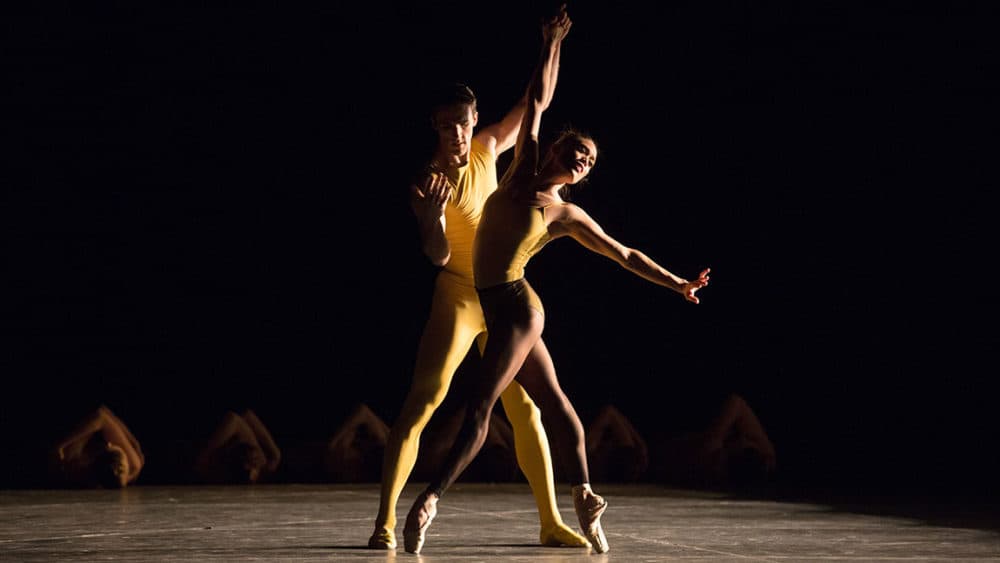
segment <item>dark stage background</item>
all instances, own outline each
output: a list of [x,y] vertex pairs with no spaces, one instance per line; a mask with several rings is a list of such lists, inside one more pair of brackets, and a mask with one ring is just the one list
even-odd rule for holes
[[[698,425],[725,392],[743,393],[775,440],[783,478],[812,486],[991,491],[997,469],[995,290],[988,275],[995,258],[985,161],[995,153],[995,132],[983,111],[997,97],[997,54],[986,12],[974,4],[949,5],[944,13],[922,12],[903,3],[570,2],[573,28],[565,43],[557,95],[544,119],[543,137],[570,123],[594,134],[602,153],[591,182],[575,197],[611,234],[685,276],[711,266],[713,278],[697,307],[566,240],[553,243],[530,264],[528,275],[547,305],[546,337],[564,385],[586,422],[601,404],[615,403],[650,436]],[[51,5],[4,9],[6,179],[2,191],[5,275],[2,435],[12,449],[50,439],[78,415],[102,402],[116,411],[145,443],[198,433],[225,408],[253,407],[282,443],[328,434],[355,402],[366,402],[391,423],[406,391],[435,272],[420,254],[406,199],[406,182],[434,144],[420,92],[438,79],[464,80],[479,94],[481,125],[499,119],[522,92],[540,45],[538,18],[552,2],[238,3]],[[471,356],[455,385],[474,373]]]

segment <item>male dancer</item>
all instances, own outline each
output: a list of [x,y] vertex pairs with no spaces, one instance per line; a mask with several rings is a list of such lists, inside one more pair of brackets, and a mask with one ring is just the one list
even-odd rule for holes
[[[430,314],[419,344],[412,383],[399,415],[392,426],[383,462],[380,507],[368,546],[377,549],[395,549],[396,503],[416,460],[421,433],[444,398],[456,370],[475,341],[482,354],[487,330],[473,281],[472,246],[484,201],[497,187],[496,161],[499,155],[514,146],[526,105],[523,97],[502,120],[472,133],[478,121],[476,98],[469,88],[458,83],[437,97],[431,108],[432,124],[438,135],[438,145],[421,180],[411,187],[411,205],[417,221],[423,252],[440,270],[436,279]],[[588,547],[588,541],[563,523],[557,507],[551,455],[539,411],[522,387],[514,382],[502,393],[501,400],[515,434],[515,447],[518,463],[532,490],[539,512],[541,545]],[[550,76],[549,84],[555,89],[561,41],[555,42],[542,63],[542,72]],[[552,27],[566,17],[564,4],[556,16],[542,23]]]

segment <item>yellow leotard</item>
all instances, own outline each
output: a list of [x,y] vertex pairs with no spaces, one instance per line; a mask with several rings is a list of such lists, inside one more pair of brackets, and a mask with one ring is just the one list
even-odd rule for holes
[[545,221],[546,207],[534,207],[515,201],[510,191],[498,191],[488,197],[475,242],[474,278],[476,287],[482,289],[524,278],[525,264],[551,239]]
[[497,182],[495,161],[488,149],[477,141],[472,141],[467,165],[449,171],[449,182],[453,189],[452,197],[445,209],[446,234],[452,254],[448,262],[443,269],[467,281],[472,281],[474,240],[486,200],[496,190]]

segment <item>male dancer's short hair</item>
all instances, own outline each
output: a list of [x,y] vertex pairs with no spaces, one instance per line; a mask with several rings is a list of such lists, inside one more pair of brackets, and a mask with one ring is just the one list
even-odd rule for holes
[[431,93],[430,100],[430,108],[432,114],[442,108],[457,105],[467,105],[471,106],[472,110],[476,112],[476,107],[477,99],[471,88],[464,84],[459,82],[453,82],[440,85]]

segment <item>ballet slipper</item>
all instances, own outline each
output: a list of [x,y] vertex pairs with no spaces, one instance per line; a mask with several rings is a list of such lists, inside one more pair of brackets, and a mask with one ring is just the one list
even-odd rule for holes
[[606,553],[609,549],[605,534],[599,520],[607,508],[607,501],[593,492],[588,484],[574,486],[572,490],[574,505],[582,531],[596,553]]
[[437,513],[437,504],[439,497],[435,494],[426,491],[418,496],[410,510],[406,519],[403,533],[404,537],[404,548],[407,553],[419,554],[426,539],[426,531]]
[[396,549],[397,543],[393,532],[383,527],[378,527],[371,536],[368,541],[368,548],[372,549],[391,550]]
[[561,522],[543,528],[540,532],[540,544],[547,547],[589,547],[590,544],[586,538],[578,534],[565,524]]

